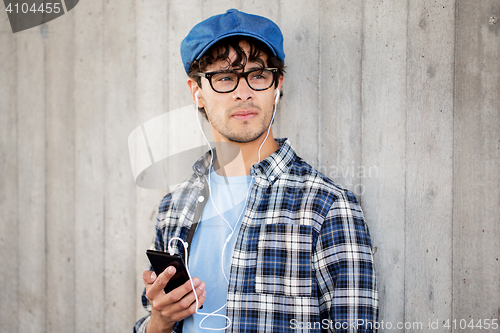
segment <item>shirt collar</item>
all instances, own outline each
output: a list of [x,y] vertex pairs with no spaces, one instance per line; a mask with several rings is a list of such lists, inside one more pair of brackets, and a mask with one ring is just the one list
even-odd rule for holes
[[[295,159],[296,155],[294,150],[288,138],[279,138],[275,140],[279,146],[277,150],[261,162],[252,166],[250,170],[250,175],[253,177],[266,179],[271,185],[285,172],[289,169],[291,162]],[[206,176],[210,170],[211,158],[212,151],[214,155],[214,161],[216,158],[216,153],[214,148],[203,155],[193,166],[193,171],[199,176]]]
[[199,176],[204,176],[208,175],[209,172],[211,167],[211,158],[212,152],[214,155],[214,161],[216,157],[215,147],[213,149],[207,152],[201,157],[197,160],[193,166],[193,171]]

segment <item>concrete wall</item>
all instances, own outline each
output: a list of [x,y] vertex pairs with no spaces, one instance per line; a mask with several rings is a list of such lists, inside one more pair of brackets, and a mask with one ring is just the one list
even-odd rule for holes
[[[40,27],[13,34],[3,9],[0,18],[0,328],[6,332],[128,332],[137,318],[144,315],[139,299],[142,288],[141,272],[148,267],[145,251],[152,238],[157,206],[165,191],[137,188],[132,177],[126,138],[140,124],[167,111],[191,104],[179,53],[179,43],[196,22],[232,7],[269,17],[279,24],[284,34],[287,71],[275,134],[289,137],[300,155],[340,184],[354,191],[361,202],[372,236],[379,279],[380,319],[393,326],[391,332],[425,332],[429,322],[444,332],[473,332],[469,321],[500,319],[500,0],[418,0],[242,1],[204,0],[82,1],[69,13]],[[406,323],[406,329],[395,329],[398,322]],[[412,322],[422,322],[423,329],[413,326]]]

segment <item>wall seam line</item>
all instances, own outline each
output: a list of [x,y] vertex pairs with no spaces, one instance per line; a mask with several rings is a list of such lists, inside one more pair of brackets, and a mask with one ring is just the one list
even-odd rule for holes
[[318,92],[317,96],[318,102],[318,110],[317,129],[318,127],[317,136],[317,143],[318,141],[316,165],[319,168],[322,161],[322,148],[321,150],[322,144],[321,140],[322,134],[322,102],[321,104],[322,98],[322,89],[321,91],[322,86],[321,82],[322,70],[322,36],[321,32],[322,20],[322,3],[320,0],[318,9],[319,8],[320,12],[318,14],[319,17],[318,22],[318,69],[317,88]]
[[[456,191],[455,172],[456,161],[455,157],[456,137],[456,131],[455,133],[456,125],[455,113],[457,92],[457,75],[458,43],[458,32],[459,10],[459,1],[455,0],[455,20],[454,24],[455,32],[454,58],[453,75],[452,122],[453,144],[452,153],[452,195],[451,218],[451,277],[452,281],[451,288],[451,320],[453,321],[455,314],[455,293],[454,284],[455,279],[454,262],[454,242],[455,220],[455,195]],[[453,333],[453,326],[451,332]]]
[[407,306],[406,302],[407,298],[406,278],[407,258],[407,202],[408,198],[407,179],[407,170],[408,162],[407,158],[408,148],[408,132],[407,128],[408,122],[408,107],[408,70],[409,47],[410,33],[410,0],[407,0],[407,15],[406,24],[407,28],[406,39],[405,78],[405,144],[404,155],[405,159],[404,168],[404,197],[405,195],[404,202],[404,241],[403,248],[404,258],[403,263],[404,261],[403,288],[403,302],[404,306],[403,311],[403,322],[407,322],[406,313]]

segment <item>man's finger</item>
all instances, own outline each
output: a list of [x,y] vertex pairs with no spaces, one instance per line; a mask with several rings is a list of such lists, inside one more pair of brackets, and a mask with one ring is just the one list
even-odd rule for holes
[[192,280],[193,284],[193,285],[192,285],[190,280],[187,281],[182,285],[175,289],[170,292],[170,298],[172,303],[177,302],[183,298],[193,290],[193,286],[194,286],[195,289],[200,287],[201,282],[199,278],[195,277]]
[[169,266],[159,275],[158,276],[148,290],[146,294],[150,300],[154,295],[156,295],[160,293],[164,293],[163,289],[164,289],[166,285],[175,273],[176,271],[175,267],[171,266]]
[[[197,304],[192,290],[191,293],[187,295],[180,301],[176,304],[177,306],[175,311],[176,315],[172,318],[179,321],[195,313]],[[198,305],[201,309],[205,301],[206,297],[206,290],[201,290],[197,287],[196,289],[198,297]],[[204,282],[203,287],[204,289]]]
[[153,284],[157,277],[154,271],[151,271],[147,270],[149,271],[144,271],[142,275],[143,281],[145,285]]
[[[175,312],[180,312],[185,311],[194,304],[196,303],[196,299],[193,291],[190,284],[189,288],[189,292],[182,297],[182,298],[177,301],[173,301],[173,297],[170,301],[175,303]],[[206,292],[205,288],[206,286],[205,282],[201,281],[197,278],[193,278],[193,282],[198,279],[199,283],[195,288],[195,291],[199,300],[199,305],[202,305],[201,299],[202,295]],[[184,290],[181,285],[178,291],[182,291]]]

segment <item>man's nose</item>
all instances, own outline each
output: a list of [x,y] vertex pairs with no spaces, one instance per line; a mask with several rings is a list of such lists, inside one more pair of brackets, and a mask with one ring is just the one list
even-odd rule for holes
[[234,92],[234,93],[233,97],[235,101],[242,100],[242,101],[246,101],[252,98],[254,93],[254,92],[250,87],[244,77],[240,77],[238,85]]

